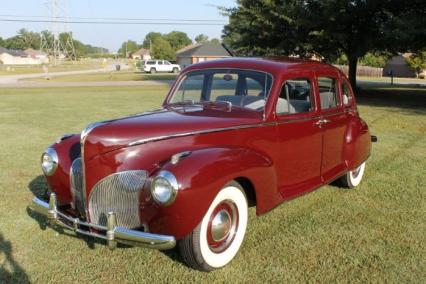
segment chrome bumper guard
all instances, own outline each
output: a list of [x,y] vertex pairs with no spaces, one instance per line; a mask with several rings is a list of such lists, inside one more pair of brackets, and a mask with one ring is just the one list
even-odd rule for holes
[[[49,203],[43,201],[34,196],[32,202],[32,208],[37,212],[47,217],[51,225],[53,226],[57,225],[83,235],[106,240],[109,248],[112,249],[116,248],[117,243],[163,250],[175,248],[176,243],[174,236],[159,235],[128,229],[116,226],[116,217],[114,212],[108,213],[107,220],[107,227],[81,221],[80,219],[71,217],[64,214],[57,209],[57,203],[56,196],[53,192],[50,196]],[[89,228],[89,230],[85,230],[81,227]],[[97,232],[106,232],[104,234],[98,233]],[[93,233],[90,229],[97,231]]]

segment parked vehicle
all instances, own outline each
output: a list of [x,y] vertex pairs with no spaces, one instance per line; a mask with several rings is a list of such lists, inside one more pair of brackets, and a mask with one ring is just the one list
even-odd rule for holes
[[164,60],[147,60],[142,67],[142,68],[144,72],[148,72],[152,74],[159,72],[166,72],[177,73],[181,71],[181,67],[177,64],[173,64],[168,61]]
[[248,218],[248,206],[256,206],[257,215],[263,215],[285,201],[299,196],[336,180],[344,187],[352,188],[358,186],[362,179],[374,136],[370,136],[368,126],[359,116],[353,92],[345,75],[335,67],[318,62],[271,58],[267,59],[245,59],[234,58],[196,64],[189,67],[178,77],[160,109],[136,115],[90,124],[81,134],[65,135],[46,150],[42,156],[41,165],[50,189],[49,200],[33,199],[33,206],[36,211],[47,216],[53,224],[74,231],[79,234],[106,240],[111,249],[120,243],[159,249],[171,249],[177,245],[185,262],[196,269],[208,271],[222,267],[231,261],[237,253],[244,239]]

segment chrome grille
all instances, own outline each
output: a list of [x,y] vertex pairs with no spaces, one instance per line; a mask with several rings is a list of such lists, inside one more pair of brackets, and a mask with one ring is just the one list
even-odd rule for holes
[[91,222],[99,225],[106,226],[107,222],[107,214],[110,212],[115,212],[118,226],[126,228],[137,228],[142,226],[139,217],[139,194],[142,189],[147,177],[147,172],[142,170],[135,170],[133,171],[127,171],[116,173],[106,177],[96,184],[90,194],[89,201],[89,211]]
[[82,166],[82,162],[81,158],[76,158],[73,162],[71,166],[70,177],[71,192],[73,200],[72,207],[78,211],[82,216],[85,216],[84,196],[83,191],[83,179]]

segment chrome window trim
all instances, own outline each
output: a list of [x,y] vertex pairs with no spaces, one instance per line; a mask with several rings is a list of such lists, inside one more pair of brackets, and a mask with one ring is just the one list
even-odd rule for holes
[[[228,67],[228,68],[225,67],[221,68],[218,67],[214,68],[199,68],[193,69],[186,71],[180,75],[178,79],[170,90],[164,101],[163,106],[173,105],[170,101],[172,97],[180,86],[185,78],[186,78],[188,73],[203,71],[208,70],[224,70],[229,69],[241,71],[250,71],[254,72],[263,73],[270,76],[271,78],[271,85],[266,98],[265,105],[262,111],[262,118],[265,122],[266,118],[266,111],[267,107],[270,102],[271,92],[275,83],[275,78],[273,74],[269,72],[266,71],[247,68],[236,68],[232,67],[232,68]],[[260,111],[252,110],[253,111],[259,113],[260,113]],[[247,110],[251,110],[249,109],[247,108]]]

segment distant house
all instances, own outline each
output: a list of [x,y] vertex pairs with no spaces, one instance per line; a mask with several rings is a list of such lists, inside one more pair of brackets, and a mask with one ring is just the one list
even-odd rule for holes
[[48,56],[40,51],[32,50],[27,50],[28,52],[20,50],[12,50],[0,47],[0,60],[2,64],[9,65],[38,65],[46,63],[49,61]]
[[24,50],[24,52],[27,56],[28,57],[35,59],[38,59],[42,61],[42,63],[48,63],[49,60],[48,55],[48,54],[40,50],[35,50],[31,48],[27,48],[29,49]]
[[383,76],[391,76],[391,72],[394,77],[405,77],[407,78],[416,77],[416,75],[415,70],[414,70],[409,66],[407,62],[407,58],[412,55],[409,53],[404,53],[406,54],[401,54],[394,56],[388,61],[383,69]]
[[225,48],[221,45],[217,44],[204,43],[206,44],[196,44],[185,47],[177,51],[176,55],[177,59],[177,63],[183,67],[200,62],[214,60],[216,59],[232,57],[232,54]]
[[133,59],[140,60],[150,60],[151,58],[150,51],[146,49],[142,48],[132,53],[130,57]]

